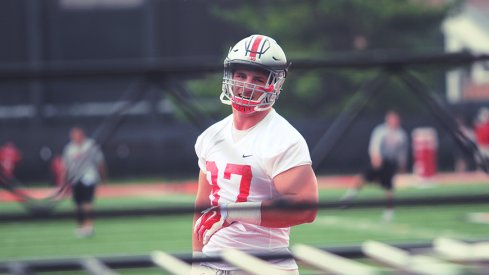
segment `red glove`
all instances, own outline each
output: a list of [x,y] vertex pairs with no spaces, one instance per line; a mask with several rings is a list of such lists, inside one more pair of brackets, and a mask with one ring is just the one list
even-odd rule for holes
[[227,212],[224,206],[214,206],[207,209],[202,212],[202,216],[196,221],[194,228],[194,232],[197,236],[198,240],[202,240],[204,245],[207,244],[212,235],[222,228],[230,225],[230,223],[226,222]]

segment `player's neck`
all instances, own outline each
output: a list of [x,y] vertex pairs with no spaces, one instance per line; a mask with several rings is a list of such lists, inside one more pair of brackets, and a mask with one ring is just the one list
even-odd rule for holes
[[271,109],[264,111],[260,111],[249,114],[245,114],[237,111],[233,109],[233,119],[234,127],[238,130],[246,130],[253,127],[258,124],[261,120],[263,120],[272,109]]

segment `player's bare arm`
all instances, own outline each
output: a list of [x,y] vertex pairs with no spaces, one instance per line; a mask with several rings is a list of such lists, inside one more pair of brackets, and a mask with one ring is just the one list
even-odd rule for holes
[[[205,173],[201,171],[199,174],[198,185],[198,189],[195,201],[195,210],[204,209],[210,207],[209,196],[211,189],[211,185],[208,184]],[[192,236],[192,245],[193,251],[202,251],[203,244],[202,240],[198,238],[195,232]],[[193,229],[197,220],[202,214],[197,210],[194,215],[193,225]]]
[[[312,206],[318,204],[318,193],[317,180],[312,168],[310,165],[302,165],[290,169],[278,175],[273,179],[275,188],[282,195],[278,200],[286,200],[288,204],[308,205]],[[305,223],[309,223],[314,221],[317,213],[317,207],[313,207],[309,209],[299,209],[295,211],[290,209],[272,209],[267,206],[273,206],[277,200],[269,200],[262,203],[261,220],[261,225],[269,227],[287,227]]]

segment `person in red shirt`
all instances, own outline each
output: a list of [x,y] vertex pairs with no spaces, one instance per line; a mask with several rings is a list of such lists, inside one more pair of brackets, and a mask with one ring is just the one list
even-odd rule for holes
[[477,143],[481,152],[486,158],[489,157],[489,108],[485,107],[481,108],[478,114],[477,120],[474,127],[474,130]]
[[64,184],[65,178],[64,179],[65,167],[63,161],[63,159],[61,155],[57,155],[52,159],[51,164],[51,169],[53,176],[55,184],[58,187]]
[[8,141],[1,147],[0,148],[0,169],[3,175],[8,178],[10,179],[14,178],[14,175],[15,169],[18,164],[21,160],[22,158],[21,154],[19,150],[12,142]]

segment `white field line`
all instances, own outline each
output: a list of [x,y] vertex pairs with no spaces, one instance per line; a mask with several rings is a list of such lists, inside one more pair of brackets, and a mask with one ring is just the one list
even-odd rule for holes
[[358,231],[368,233],[375,233],[385,235],[383,236],[389,235],[393,237],[404,238],[417,238],[430,239],[441,236],[448,236],[456,238],[467,238],[471,237],[463,234],[459,234],[455,232],[446,230],[436,230],[428,228],[423,228],[419,226],[414,226],[406,224],[396,223],[383,223],[380,221],[375,221],[364,219],[335,216],[321,216],[316,218],[315,222],[313,224],[325,227],[340,229],[346,232],[349,231]]

